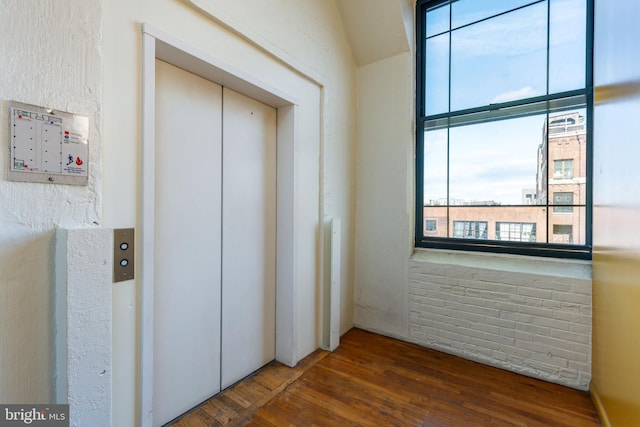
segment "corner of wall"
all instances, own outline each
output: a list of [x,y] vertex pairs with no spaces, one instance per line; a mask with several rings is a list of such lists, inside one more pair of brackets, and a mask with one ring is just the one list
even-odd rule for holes
[[595,407],[603,427],[613,427],[609,420],[605,405],[603,403],[601,397],[592,381],[589,388],[590,395]]
[[110,426],[112,419],[112,278],[112,229],[74,229],[70,230],[58,230],[56,236],[56,332],[56,402],[70,404],[70,417],[75,425]]

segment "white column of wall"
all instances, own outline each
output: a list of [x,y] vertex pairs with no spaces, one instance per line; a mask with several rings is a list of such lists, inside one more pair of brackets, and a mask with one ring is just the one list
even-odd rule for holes
[[112,398],[112,260],[113,231],[108,229],[81,229],[67,230],[59,229],[56,236],[56,402],[70,404],[70,426],[108,427],[112,425],[111,397]]

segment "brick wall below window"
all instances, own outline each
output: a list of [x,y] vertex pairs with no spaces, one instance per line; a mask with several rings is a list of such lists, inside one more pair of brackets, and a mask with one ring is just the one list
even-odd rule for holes
[[590,265],[580,262],[557,260],[525,260],[515,257],[494,258],[481,255],[465,255],[466,262],[456,262],[456,255],[414,256],[410,262],[409,312],[409,340],[421,345],[519,373],[583,390],[588,390],[591,374],[591,290]]

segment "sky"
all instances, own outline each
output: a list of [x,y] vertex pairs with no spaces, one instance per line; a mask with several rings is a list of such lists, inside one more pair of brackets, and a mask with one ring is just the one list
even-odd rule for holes
[[[452,5],[452,26],[470,23],[494,13],[529,4],[525,8],[452,31],[450,41],[448,33],[437,34],[448,29],[449,17],[448,6],[429,12],[427,20],[427,36],[436,36],[427,39],[426,50],[427,80],[425,84],[427,115],[448,112],[449,100],[449,70],[451,77],[451,111],[547,94],[547,1],[535,2],[528,0],[459,0]],[[522,188],[535,188],[537,161],[537,148],[541,141],[545,115],[453,128],[450,133],[450,151],[452,167],[450,171],[450,197],[468,200],[492,200],[506,204],[520,204]],[[580,88],[584,85],[585,11],[584,0],[550,0],[550,29],[549,87],[550,93]],[[446,130],[425,132],[425,201],[446,197],[446,151],[447,145]],[[451,70],[447,67],[451,42]],[[488,6],[490,13],[482,12]]]
[[[505,121],[498,121],[462,127],[452,128],[450,134],[450,195],[451,199],[494,201],[504,204],[521,204],[521,192],[523,188],[535,188],[537,167],[537,150],[542,138],[542,128],[546,115],[537,115]],[[445,129],[427,133],[425,137],[425,195],[437,195],[435,199],[446,198],[447,161],[447,133]],[[439,160],[433,161],[434,157]]]

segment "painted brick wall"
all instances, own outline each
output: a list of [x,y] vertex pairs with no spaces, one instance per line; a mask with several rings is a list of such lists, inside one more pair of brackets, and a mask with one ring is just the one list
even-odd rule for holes
[[56,403],[69,403],[70,427],[109,427],[116,424],[112,422],[112,347],[113,229],[58,229],[56,233],[56,310]]
[[489,257],[485,263],[481,257],[473,262],[452,263],[449,259],[414,259],[410,263],[409,316],[409,338],[415,343],[473,360],[530,376],[588,391],[591,374],[591,289],[590,266],[585,263],[565,266],[556,260],[540,260],[518,264],[517,258],[504,258],[506,266],[497,266],[503,262]]
[[[102,131],[103,127],[102,88],[102,0],[61,0],[53,2],[39,1],[1,0],[0,8],[0,402],[20,404],[29,403],[53,403],[55,396],[54,378],[55,360],[52,335],[55,230],[59,228],[91,228],[102,224]],[[89,116],[89,182],[87,186],[15,182],[6,180],[9,163],[9,111],[7,102],[12,100]],[[116,168],[111,175],[119,175]]]

